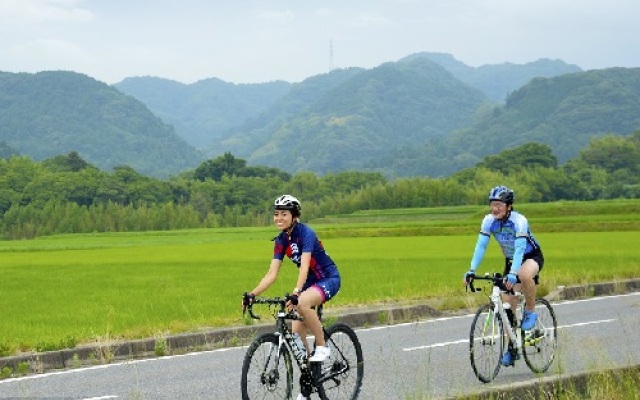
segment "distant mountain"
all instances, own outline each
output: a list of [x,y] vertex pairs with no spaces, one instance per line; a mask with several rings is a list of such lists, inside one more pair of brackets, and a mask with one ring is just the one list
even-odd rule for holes
[[253,152],[268,144],[271,139],[271,132],[278,129],[279,124],[286,123],[316,108],[319,101],[327,96],[327,94],[353,77],[358,75],[366,70],[360,68],[337,69],[327,74],[316,75],[292,86],[289,92],[258,117],[250,120],[230,130],[225,137],[213,142],[211,146],[217,152],[231,152],[248,156]]
[[236,84],[225,82],[216,78],[205,79],[192,84],[186,84],[155,77],[130,77],[113,86],[145,103],[152,111],[164,121],[174,126],[177,132],[191,145],[205,151],[214,140],[222,138],[228,130],[260,115],[290,90],[292,84],[283,81],[255,84]]
[[[231,132],[246,131],[252,126],[257,129],[274,118],[273,112],[279,113],[278,118],[288,118],[303,108],[311,106],[315,98],[323,94],[326,89],[332,87],[334,79],[343,79],[336,76],[350,76],[367,70],[360,68],[351,68],[308,78],[302,86],[281,81],[253,84],[233,84],[214,78],[202,80],[191,85],[156,77],[130,77],[113,86],[145,103],[151,111],[165,122],[174,126],[177,133],[191,145],[211,156],[222,155],[226,146],[218,146]],[[507,63],[496,65],[487,65],[476,68],[468,66],[448,54],[423,52],[413,54],[401,59],[400,63],[421,59],[427,59],[442,66],[455,77],[470,86],[480,90],[491,100],[503,102],[509,93],[518,89],[535,77],[549,77],[580,71],[579,67],[556,60],[543,59],[522,65]],[[226,140],[227,145],[234,142],[254,144],[254,138],[239,139],[235,134],[233,139]],[[288,93],[295,88],[299,93]],[[285,112],[283,104],[290,108]]]
[[426,58],[442,66],[463,82],[482,91],[492,100],[503,102],[509,94],[526,84],[534,78],[543,77],[553,77],[569,73],[582,72],[581,68],[575,65],[568,64],[560,60],[541,59],[523,64],[506,63],[491,65],[485,65],[475,68],[467,65],[457,60],[450,54],[442,53],[421,52],[410,55],[398,61],[405,62],[421,58]]
[[[244,85],[229,84],[214,78],[187,85],[158,78],[129,78],[111,87],[86,76],[70,72],[46,72],[35,74],[0,73],[0,152],[5,155],[18,153],[39,160],[75,151],[88,162],[103,169],[125,164],[146,175],[161,177],[197,167],[203,161],[229,152],[253,165],[271,166],[290,173],[309,171],[320,174],[347,170],[378,171],[390,177],[423,176],[446,176],[481,161],[484,157],[532,141],[548,144],[561,163],[576,156],[591,138],[608,133],[628,135],[640,128],[640,69],[617,68],[566,73],[577,68],[561,61],[541,60],[521,66],[510,64],[472,68],[445,54],[420,53],[370,69],[356,68],[340,69],[295,83],[279,82]],[[186,138],[203,151],[198,151],[185,142]]]
[[433,140],[419,147],[406,146],[373,163],[368,167],[395,171],[402,168],[410,175],[448,176],[452,173],[481,161],[483,157],[530,142],[537,142],[549,145],[561,163],[577,156],[591,139],[609,133],[627,136],[640,129],[640,68],[611,68],[563,75],[552,78],[537,78],[510,95],[504,106],[489,108],[478,114],[478,120],[468,128],[456,131],[444,138]]
[[143,103],[106,84],[82,74],[71,72],[56,71],[32,74],[24,73],[0,73],[0,141],[21,154],[36,160],[40,160],[75,151],[84,159],[103,170],[120,165],[127,165],[148,176],[162,177],[178,173],[186,169],[194,168],[205,158],[176,134],[173,128],[151,113]]
[[612,133],[627,136],[640,128],[640,68],[610,68],[564,75],[552,78],[537,78],[513,93],[507,99],[506,105],[489,113],[470,129],[461,131],[450,138],[451,142],[473,149],[479,154],[493,154],[506,148],[516,146],[529,141],[539,141],[552,147],[560,163],[578,155],[578,149],[584,148],[592,137]]
[[424,144],[427,140],[446,136],[450,132],[470,125],[473,121],[473,115],[480,105],[488,100],[483,93],[461,82],[441,66],[426,59],[417,59],[411,62],[387,63],[370,70],[340,70],[308,79],[294,86],[289,94],[271,109],[260,125],[246,125],[233,130],[229,138],[219,145],[221,151],[229,151],[253,164],[272,166],[290,172],[305,170],[323,173],[351,170],[361,170],[368,164],[400,146]]

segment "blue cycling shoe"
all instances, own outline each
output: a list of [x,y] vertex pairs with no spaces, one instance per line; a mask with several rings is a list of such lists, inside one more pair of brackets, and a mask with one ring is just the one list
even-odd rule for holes
[[505,352],[500,361],[503,366],[513,366],[515,365],[515,361],[519,359],[520,358],[518,354],[516,352],[515,356],[510,349]]
[[526,331],[532,330],[535,326],[537,318],[537,314],[534,312],[530,312],[532,311],[525,310],[524,313],[521,328]]

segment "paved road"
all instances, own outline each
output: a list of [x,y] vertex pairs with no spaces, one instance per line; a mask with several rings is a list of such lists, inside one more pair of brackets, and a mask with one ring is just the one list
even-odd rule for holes
[[[473,392],[496,385],[535,379],[522,360],[513,368],[502,369],[495,382],[489,385],[481,384],[472,373],[468,358],[468,335],[472,314],[396,325],[357,330],[365,355],[365,376],[361,399],[430,399]],[[79,399],[155,399],[172,398],[195,399],[238,399],[241,364],[246,348],[241,347],[129,362],[36,375],[0,381],[0,398],[44,398],[49,397]],[[578,372],[631,364],[640,364],[640,343],[637,339],[640,328],[640,292],[623,295],[554,303],[560,329],[560,346],[557,358],[547,375]]]

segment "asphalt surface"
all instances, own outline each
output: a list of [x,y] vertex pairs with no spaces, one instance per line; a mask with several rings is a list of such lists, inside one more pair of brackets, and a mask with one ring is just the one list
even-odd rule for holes
[[[116,361],[145,359],[156,357],[157,342],[154,338],[141,340],[80,346],[72,349],[39,353],[32,353],[0,358],[0,368],[8,367],[24,376],[57,370],[72,369],[92,365],[105,365]],[[164,345],[168,354],[174,355],[236,346],[240,344],[246,344],[258,334],[273,330],[273,322],[258,325],[223,328],[166,337]],[[459,310],[454,313],[438,311],[426,305],[419,304],[399,307],[387,306],[345,310],[338,310],[340,314],[325,313],[326,319],[335,319],[346,323],[353,327],[389,326],[394,324],[428,318],[439,318],[445,316],[460,315],[470,310]],[[566,300],[640,291],[640,279],[631,279],[625,281],[599,283],[583,286],[560,287],[545,297],[551,301]],[[29,366],[28,371],[24,371],[25,364]]]
[[[360,399],[372,400],[407,399],[417,400],[463,398],[518,399],[551,398],[569,388],[573,391],[581,380],[588,383],[592,374],[601,379],[603,370],[616,368],[610,382],[631,382],[619,374],[619,370],[635,366],[630,377],[640,377],[640,345],[634,333],[640,331],[640,291],[627,293],[604,295],[575,300],[560,300],[551,302],[558,320],[558,346],[555,359],[548,371],[539,375],[531,372],[522,358],[514,367],[502,368],[493,383],[483,384],[475,377],[469,362],[469,328],[475,314],[471,311],[456,315],[433,318],[424,318],[398,323],[359,327],[356,332],[361,343],[365,362],[365,370]],[[120,361],[81,368],[70,368],[0,380],[0,398],[92,400],[119,399],[193,399],[236,400],[240,398],[242,365],[248,346],[236,346],[169,356]],[[298,390],[298,369],[294,368],[294,397]],[[590,398],[587,391],[573,398]],[[524,393],[533,393],[543,387],[544,391],[532,396]]]

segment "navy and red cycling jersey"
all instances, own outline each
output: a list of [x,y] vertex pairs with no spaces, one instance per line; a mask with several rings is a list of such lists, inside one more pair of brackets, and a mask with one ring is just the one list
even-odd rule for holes
[[315,283],[323,279],[333,277],[340,278],[337,267],[331,258],[326,252],[321,242],[314,231],[308,226],[302,223],[297,223],[292,230],[290,236],[285,232],[281,232],[274,240],[274,259],[283,260],[286,254],[299,268],[302,253],[308,252],[311,253],[311,258],[308,278],[305,286]]

